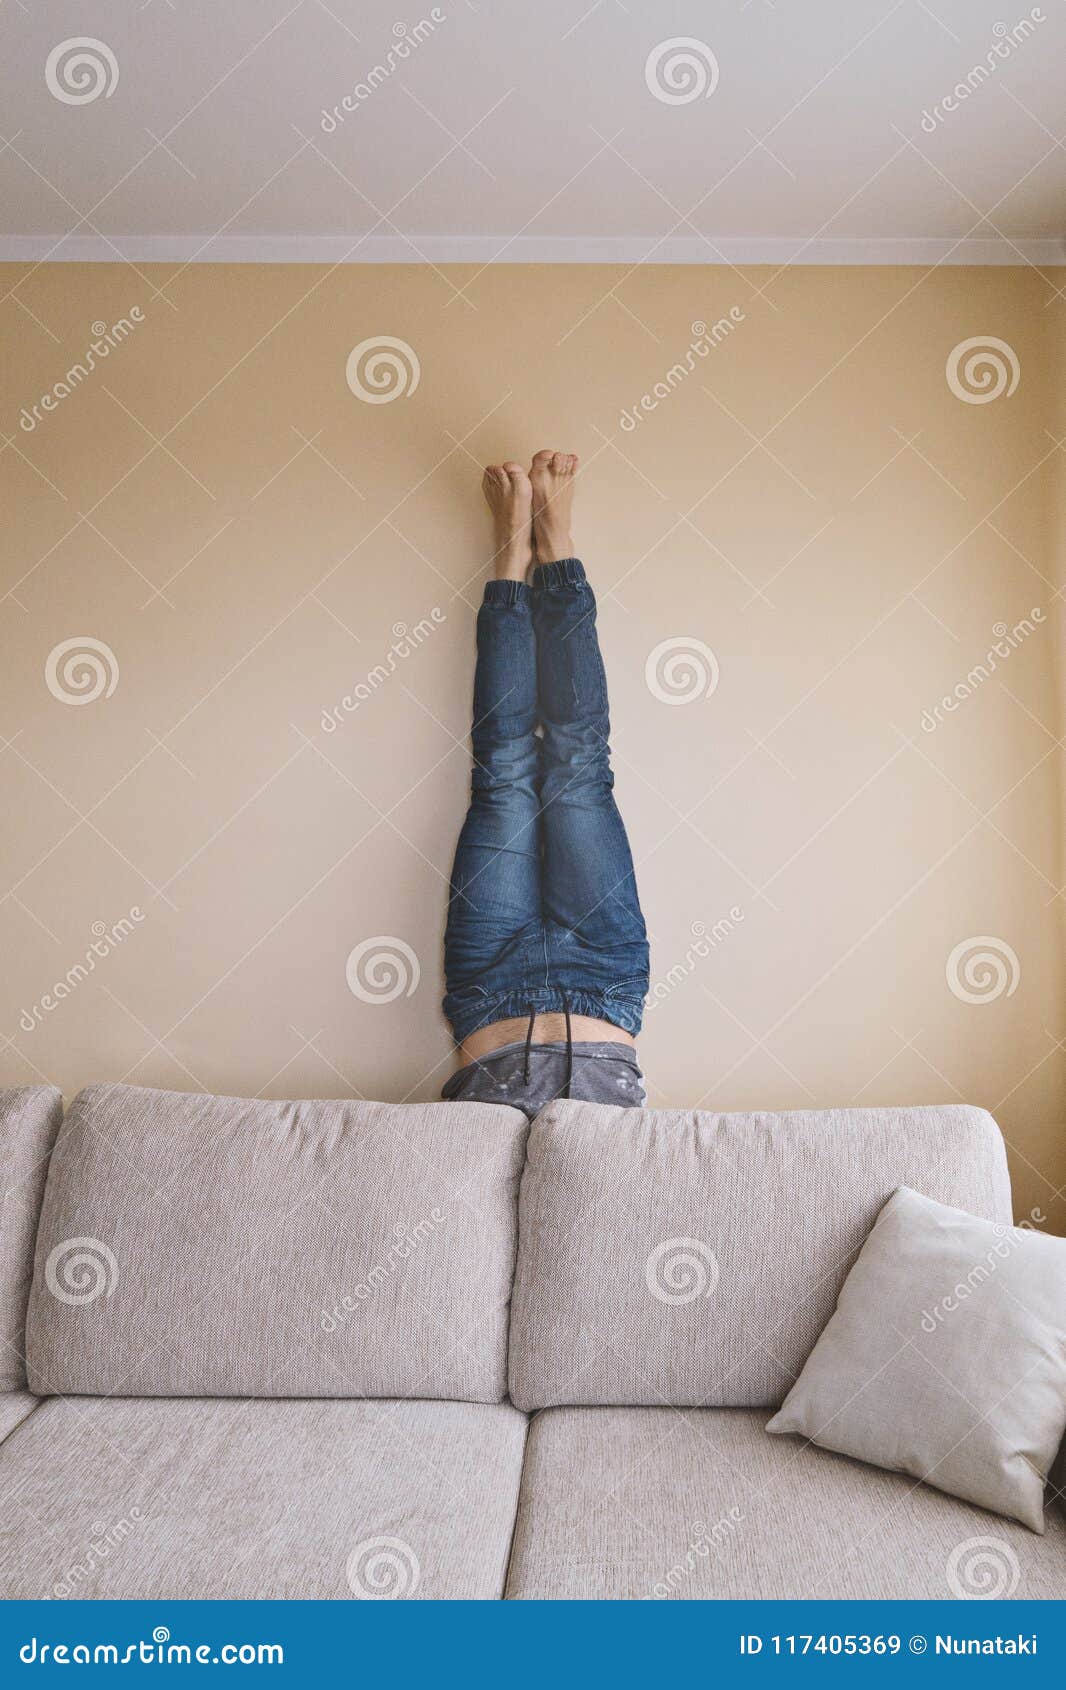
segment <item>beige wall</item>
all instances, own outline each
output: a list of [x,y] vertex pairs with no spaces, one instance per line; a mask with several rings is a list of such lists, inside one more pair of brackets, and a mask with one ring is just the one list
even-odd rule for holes
[[[478,494],[479,464],[557,444],[583,454],[578,540],[598,590],[613,704],[618,794],[632,835],[660,990],[642,1045],[653,1100],[722,1109],[967,1100],[993,1108],[1010,1141],[1019,1214],[1038,1206],[1063,1229],[1065,1020],[1059,934],[1062,863],[1054,500],[1064,481],[1051,369],[1064,309],[1033,270],[607,269],[149,268],[116,265],[5,272],[9,376],[4,402],[3,762],[2,1083],[52,1079],[69,1093],[92,1078],[268,1095],[432,1096],[448,1068],[450,1046],[438,1009],[445,876],[465,801],[472,620],[489,540]],[[422,366],[417,392],[384,405],[363,404],[345,385],[345,360],[356,342],[385,333],[411,343]],[[960,340],[990,333],[1009,343],[1022,369],[1016,393],[968,404],[949,391],[944,360]],[[361,939],[397,936],[420,960],[418,989],[387,1004],[361,1002],[346,986],[346,959]],[[58,643],[84,635],[108,644],[119,668],[112,694],[75,707],[49,691],[44,667]],[[667,639],[705,642],[720,665],[714,696],[672,707],[645,683],[647,654]],[[1019,959],[1017,987],[976,1005],[949,991],[945,965],[957,944],[987,934]],[[94,320],[111,323],[139,306],[145,321],[30,432],[18,419],[88,346]],[[737,306],[731,333],[634,429],[618,421],[687,352],[694,320],[720,319]],[[1045,618],[934,732],[922,718],[1034,606]],[[331,734],[321,720],[390,653],[397,624],[433,630]],[[51,1010],[43,997],[135,906],[144,918]]]

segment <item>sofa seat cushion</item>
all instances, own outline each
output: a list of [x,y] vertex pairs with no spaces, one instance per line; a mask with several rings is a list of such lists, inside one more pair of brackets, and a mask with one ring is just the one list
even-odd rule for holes
[[982,1596],[1059,1599],[1066,1582],[1066,1519],[1049,1508],[1045,1537],[900,1476],[818,1449],[765,1435],[766,1413],[747,1410],[675,1410],[667,1408],[558,1408],[537,1414],[530,1425],[516,1533],[506,1593],[509,1599],[865,1599]]
[[352,1598],[356,1596],[497,1599],[502,1592],[518,1494],[526,1420],[508,1405],[402,1401],[123,1399],[72,1398],[47,1400],[0,1445],[0,1598]]
[[1003,1140],[992,1118],[980,1109],[958,1106],[739,1114],[627,1108],[558,1100],[543,1110],[532,1125],[520,1191],[519,1234],[509,1353],[510,1397],[522,1410],[573,1405],[779,1407],[829,1318],[849,1269],[885,1202],[901,1184],[991,1221],[1011,1222],[1010,1194]]
[[396,1105],[338,1100],[266,1102],[102,1084],[84,1089],[70,1106],[53,1152],[37,1237],[34,1281],[26,1323],[28,1383],[38,1395],[400,1397],[499,1402],[505,1399],[508,1310],[516,1246],[517,1192],[528,1122],[518,1109],[448,1103]]

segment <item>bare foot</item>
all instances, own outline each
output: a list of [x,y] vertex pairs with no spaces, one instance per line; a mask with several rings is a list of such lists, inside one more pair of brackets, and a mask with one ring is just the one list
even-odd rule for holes
[[502,464],[485,467],[482,486],[485,497],[493,516],[495,528],[494,568],[496,579],[524,580],[533,556],[531,527],[532,489],[530,478],[522,465],[511,461]]
[[532,461],[530,475],[533,497],[533,534],[538,565],[574,556],[571,532],[571,508],[578,463],[577,455],[545,449],[537,452]]

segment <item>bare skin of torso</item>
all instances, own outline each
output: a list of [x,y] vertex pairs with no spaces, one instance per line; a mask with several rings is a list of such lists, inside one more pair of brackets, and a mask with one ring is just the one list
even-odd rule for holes
[[[496,1021],[472,1034],[457,1050],[456,1057],[458,1067],[483,1058],[505,1045],[526,1040],[528,1030],[528,1017]],[[635,1047],[636,1040],[625,1031],[604,1020],[578,1015],[571,1015],[571,1035],[574,1042],[615,1042]],[[533,1030],[533,1043],[563,1042],[566,1038],[566,1020],[561,1012],[536,1015]]]

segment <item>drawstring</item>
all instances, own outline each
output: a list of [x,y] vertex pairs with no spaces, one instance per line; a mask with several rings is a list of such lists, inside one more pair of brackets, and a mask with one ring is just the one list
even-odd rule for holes
[[[570,1009],[568,999],[564,997],[563,1004],[566,1028],[566,1069],[564,1087],[561,1095],[565,1099],[569,1099],[571,1090],[574,1058]],[[524,1057],[523,1084],[528,1088],[530,1083],[531,1051],[536,1015],[535,1006],[529,1005],[529,1020],[525,1042]]]
[[525,1047],[523,1084],[528,1088],[530,1081],[531,1047],[534,1029],[536,1012],[534,1006],[529,1005],[529,1019]]

